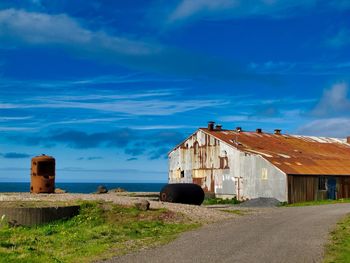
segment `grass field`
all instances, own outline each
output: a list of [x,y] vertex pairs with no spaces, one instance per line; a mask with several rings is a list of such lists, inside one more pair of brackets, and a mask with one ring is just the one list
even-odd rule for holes
[[331,236],[330,241],[326,247],[325,257],[324,262],[327,263],[346,263],[350,262],[350,214],[347,217],[338,223],[336,229],[331,232]]
[[82,202],[80,215],[65,221],[57,221],[52,223],[34,227],[10,227],[2,223],[0,227],[0,262],[31,262],[35,263],[46,262],[89,262],[95,260],[109,258],[114,255],[122,254],[143,248],[158,245],[168,242],[176,237],[181,232],[189,230],[199,226],[190,222],[182,215],[163,209],[144,211],[140,211],[135,208],[119,206],[111,203],[93,202]]

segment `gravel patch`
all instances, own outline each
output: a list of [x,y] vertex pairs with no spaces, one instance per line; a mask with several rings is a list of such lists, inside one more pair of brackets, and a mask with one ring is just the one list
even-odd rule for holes
[[74,194],[70,193],[56,194],[41,194],[19,193],[0,193],[0,202],[5,201],[50,201],[55,202],[60,201],[64,202],[78,200],[92,201],[95,200],[110,201],[117,204],[129,206],[133,206],[135,203],[145,199],[149,201],[151,209],[156,209],[165,208],[175,212],[181,212],[194,222],[205,224],[224,220],[236,217],[238,216],[214,209],[211,209],[204,206],[189,205],[183,204],[169,203],[157,201],[152,201],[152,199],[148,197],[133,196],[133,194],[126,196],[125,194],[119,195],[115,193],[99,194]]
[[252,199],[244,202],[240,204],[239,205],[239,206],[244,207],[276,207],[280,205],[280,201],[274,198],[265,198],[261,197],[261,198]]

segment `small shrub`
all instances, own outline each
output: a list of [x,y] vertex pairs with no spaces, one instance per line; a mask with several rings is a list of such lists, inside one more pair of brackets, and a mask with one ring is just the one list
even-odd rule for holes
[[241,203],[240,201],[235,198],[237,197],[235,197],[231,199],[214,198],[206,198],[203,203],[203,205],[207,205],[224,204],[237,204]]

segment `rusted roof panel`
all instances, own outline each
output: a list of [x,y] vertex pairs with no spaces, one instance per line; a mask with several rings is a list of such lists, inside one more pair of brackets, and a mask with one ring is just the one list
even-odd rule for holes
[[302,175],[350,175],[350,144],[346,143],[345,139],[308,136],[288,135],[280,135],[264,133],[248,132],[237,132],[233,130],[211,131],[205,128],[201,128],[201,130],[234,147],[242,151],[253,154],[258,154],[287,174]]

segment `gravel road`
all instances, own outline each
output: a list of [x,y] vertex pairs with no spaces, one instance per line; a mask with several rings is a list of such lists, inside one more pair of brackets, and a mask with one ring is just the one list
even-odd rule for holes
[[262,263],[266,262],[271,263],[276,262],[280,263],[311,262],[318,262],[322,261],[324,245],[327,241],[329,231],[334,227],[337,221],[350,212],[350,204],[338,204],[334,205],[313,206],[305,207],[275,208],[264,209],[261,213],[256,213],[204,226],[200,229],[182,234],[179,238],[165,246],[115,258],[107,262],[163,262],[202,262],[229,262],[252,263],[257,262]]

